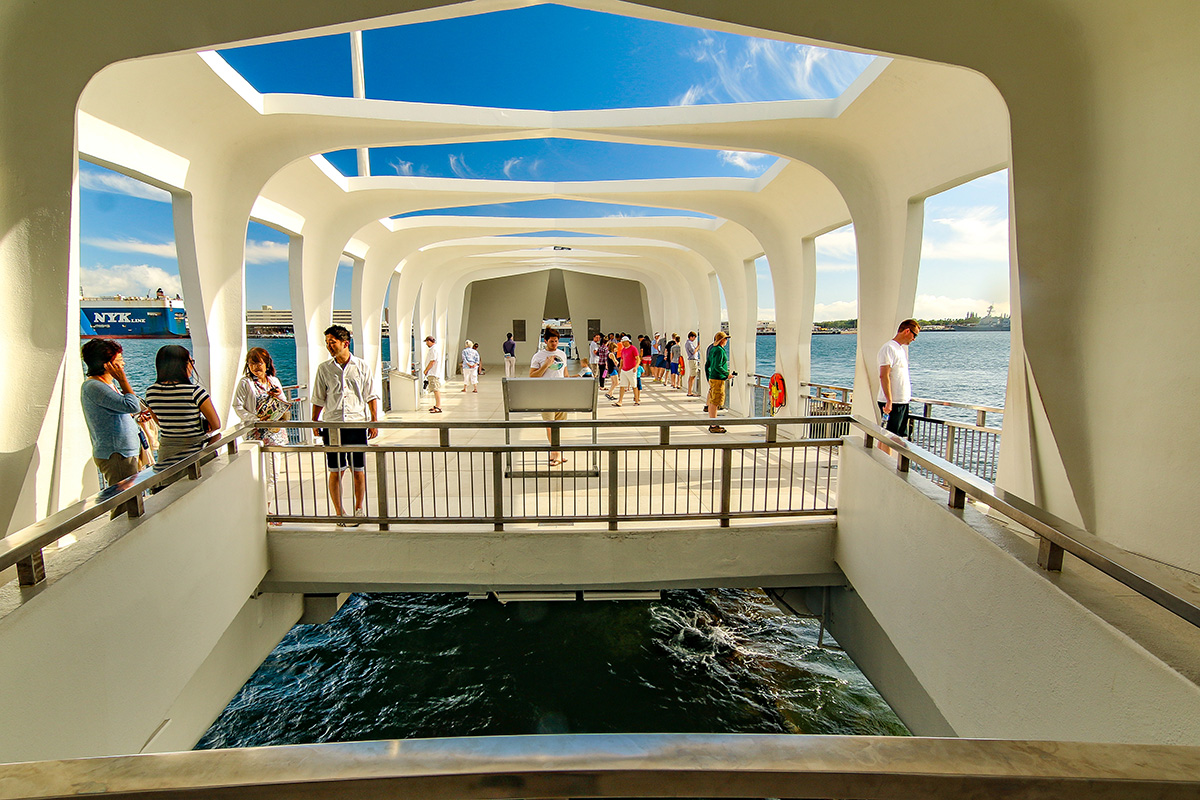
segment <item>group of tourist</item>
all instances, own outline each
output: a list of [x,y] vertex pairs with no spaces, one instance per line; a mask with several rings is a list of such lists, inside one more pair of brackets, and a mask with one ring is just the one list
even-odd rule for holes
[[[119,484],[149,465],[161,472],[202,451],[220,433],[221,420],[206,389],[195,381],[195,363],[189,351],[181,345],[165,345],[155,354],[156,382],[146,389],[144,402],[134,393],[125,371],[123,348],[114,340],[90,339],[80,348],[87,376],[81,391],[82,408],[91,439],[94,462],[108,486]],[[365,361],[350,354],[350,330],[335,324],[325,331],[325,340],[331,359],[318,365],[311,394],[312,421],[377,423],[379,395],[374,391],[374,372]],[[291,404],[285,393],[268,350],[257,347],[249,349],[233,399],[234,412],[243,423],[285,421],[290,418]],[[361,453],[326,453],[329,493],[336,515],[347,516],[342,502],[341,473],[349,468],[352,473],[355,518],[365,516],[365,456]],[[355,427],[319,429],[326,446],[365,445],[379,434],[377,428]],[[247,434],[248,439],[282,447],[288,443],[284,427],[262,426]],[[263,466],[269,514],[273,511],[275,473],[271,459]]]

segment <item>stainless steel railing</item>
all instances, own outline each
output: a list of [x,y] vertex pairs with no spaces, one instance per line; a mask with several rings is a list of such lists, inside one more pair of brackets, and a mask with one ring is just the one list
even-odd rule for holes
[[948,506],[957,509],[963,508],[967,497],[972,497],[1001,515],[1032,531],[1039,539],[1038,564],[1047,571],[1061,571],[1065,553],[1069,553],[1196,626],[1200,626],[1200,588],[1164,570],[1147,564],[1132,554],[1048,512],[1017,496],[998,488],[922,447],[892,434],[865,418],[854,416],[851,421],[864,436],[864,445],[869,449],[877,443],[884,444],[896,456],[898,472],[906,473],[915,465],[932,476],[948,490]]
[[590,798],[708,797],[839,798],[949,800],[1001,797],[1019,800],[1084,797],[1100,800],[1194,800],[1200,793],[1200,747],[942,738],[761,734],[579,734],[563,735],[469,737],[281,746],[108,757],[0,765],[0,800],[45,800],[89,794],[115,800],[177,796],[264,800],[304,797],[509,799],[553,797]]
[[[809,418],[779,419],[766,426],[765,441],[707,440],[695,443],[671,443],[671,432],[707,426],[708,420],[509,422],[488,423],[488,428],[551,430],[552,443],[452,446],[451,432],[462,429],[478,430],[478,423],[386,422],[375,425],[382,430],[438,431],[438,443],[343,446],[264,447],[262,451],[274,476],[271,522],[345,522],[326,492],[326,457],[331,454],[359,454],[367,468],[364,515],[352,521],[381,525],[486,523],[501,531],[507,523],[556,522],[605,522],[614,531],[620,522],[666,520],[717,520],[726,527],[731,520],[752,517],[789,517],[836,513],[834,467],[840,439],[777,440],[778,424],[807,424]],[[614,430],[657,427],[659,444],[612,442]],[[604,430],[602,444],[562,442],[562,432],[580,428]],[[307,423],[305,427],[362,428],[362,423]],[[757,420],[725,420],[729,425],[765,427]],[[551,452],[566,455],[566,462],[550,465]]]
[[173,482],[185,475],[192,480],[201,478],[203,465],[224,448],[231,456],[237,452],[239,439],[253,428],[245,426],[224,434],[197,453],[167,469],[159,471],[149,468],[108,488],[93,496],[80,501],[34,524],[0,539],[0,570],[16,565],[20,587],[36,586],[46,578],[43,550],[84,525],[106,514],[112,513],[140,517],[144,512],[144,493]]

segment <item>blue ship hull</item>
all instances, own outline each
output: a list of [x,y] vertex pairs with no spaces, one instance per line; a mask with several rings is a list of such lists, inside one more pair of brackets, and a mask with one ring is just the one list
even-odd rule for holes
[[182,301],[161,299],[99,299],[81,301],[80,338],[186,338],[190,336]]

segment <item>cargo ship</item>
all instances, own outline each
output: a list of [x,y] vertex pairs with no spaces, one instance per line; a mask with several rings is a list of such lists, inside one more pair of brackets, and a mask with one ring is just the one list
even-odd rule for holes
[[160,292],[156,298],[129,298],[120,296],[108,298],[82,298],[80,302],[80,338],[189,338],[190,334],[183,300],[168,298]]

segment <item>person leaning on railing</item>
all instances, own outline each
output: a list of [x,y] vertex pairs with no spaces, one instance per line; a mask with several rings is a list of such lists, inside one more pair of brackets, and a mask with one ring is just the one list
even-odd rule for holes
[[131,387],[125,373],[122,347],[114,341],[102,339],[91,339],[82,346],[81,355],[86,366],[87,379],[81,388],[81,403],[91,439],[94,461],[107,484],[112,485],[138,473],[141,444],[137,425],[132,415],[140,412],[140,402]]
[[[163,470],[197,453],[205,447],[211,437],[219,436],[221,423],[207,390],[202,386],[192,383],[195,363],[189,351],[180,345],[167,345],[160,348],[156,355],[156,382],[146,390],[146,401],[159,423],[161,432],[159,450],[154,469]],[[207,459],[216,458],[212,453]]]

